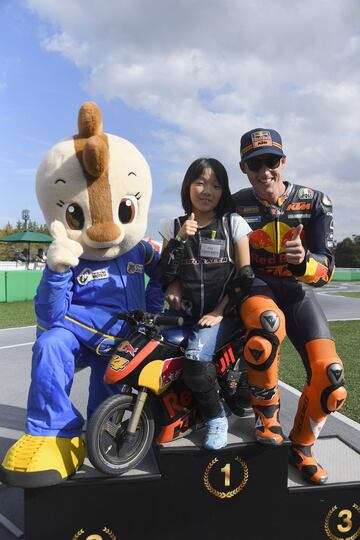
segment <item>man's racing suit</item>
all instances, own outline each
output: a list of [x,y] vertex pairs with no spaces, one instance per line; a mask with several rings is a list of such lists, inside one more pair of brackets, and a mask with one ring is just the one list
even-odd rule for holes
[[[334,270],[334,259],[331,250],[333,243],[333,221],[331,200],[321,192],[302,186],[286,183],[286,191],[274,205],[257,198],[252,187],[238,191],[233,197],[235,209],[248,223],[253,230],[249,237],[252,266],[256,276],[250,298],[244,302],[241,308],[241,314],[249,332],[249,339],[244,351],[249,368],[250,388],[258,426],[262,429],[261,425],[266,416],[270,417],[268,406],[273,407],[273,413],[278,419],[277,352],[280,342],[274,342],[271,337],[281,326],[282,311],[285,316],[287,334],[301,356],[307,373],[307,382],[302,393],[290,438],[295,445],[312,445],[318,436],[328,414],[340,408],[346,399],[346,391],[343,385],[343,365],[336,353],[335,347],[327,321],[313,291],[308,285],[315,287],[323,286],[331,280]],[[287,264],[284,244],[290,240],[298,223],[303,225],[301,240],[306,252],[304,261],[298,265]],[[262,331],[271,343],[262,357],[259,352],[263,338]],[[265,311],[273,312],[264,315],[264,300],[272,299],[272,305],[265,305]]]

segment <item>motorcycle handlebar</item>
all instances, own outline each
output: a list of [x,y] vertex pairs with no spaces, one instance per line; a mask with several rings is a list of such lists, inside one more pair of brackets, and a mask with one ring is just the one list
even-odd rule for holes
[[160,326],[183,326],[184,322],[184,321],[183,317],[165,315],[159,314],[161,315],[155,315],[154,318],[154,324]]
[[133,325],[138,324],[143,324],[149,327],[162,326],[182,326],[184,322],[183,317],[173,316],[162,314],[153,314],[139,310],[135,310],[128,312],[118,312],[118,319],[123,320]]

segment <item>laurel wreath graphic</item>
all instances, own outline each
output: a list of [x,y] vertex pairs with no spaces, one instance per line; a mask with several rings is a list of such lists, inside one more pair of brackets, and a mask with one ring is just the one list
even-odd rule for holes
[[109,528],[105,527],[103,528],[103,532],[104,532],[108,535],[111,540],[117,540],[116,536]]
[[[117,538],[115,534],[108,527],[104,526],[105,527],[101,530],[112,540],[117,540]],[[77,540],[85,533],[84,529],[80,529],[80,530],[76,532],[72,539],[73,540]]]
[[204,477],[204,484],[207,490],[213,495],[221,499],[231,498],[237,494],[243,489],[247,482],[249,477],[248,468],[244,460],[237,456],[235,459],[235,461],[239,462],[243,468],[244,476],[242,482],[236,488],[232,490],[227,492],[216,490],[210,483],[209,479],[209,475],[210,471],[214,465],[218,462],[218,458],[214,458],[208,465],[205,470]]
[[85,531],[83,529],[79,529],[81,530],[77,531],[73,537],[72,540],[76,540],[83,534],[84,534]]
[[[329,524],[330,519],[335,510],[338,508],[335,504],[328,513],[325,519],[324,526],[325,531],[328,537],[332,540],[355,540],[360,537],[360,528],[359,526],[356,532],[351,536],[345,538],[341,538],[337,536],[336,536],[330,531]],[[360,514],[360,510],[359,506],[355,503],[351,506]]]

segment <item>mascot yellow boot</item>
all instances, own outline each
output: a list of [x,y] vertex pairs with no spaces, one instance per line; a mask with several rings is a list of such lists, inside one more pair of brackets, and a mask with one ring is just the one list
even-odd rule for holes
[[[32,369],[27,411],[26,432],[8,451],[0,468],[0,477],[3,482],[18,487],[37,487],[51,485],[61,482],[77,471],[84,461],[85,449],[81,434],[84,420],[69,398],[76,366],[88,365],[91,369],[87,417],[112,392],[102,379],[108,360],[117,343],[127,337],[128,328],[117,317],[118,312],[139,308],[154,312],[162,310],[163,297],[155,277],[155,268],[159,255],[151,245],[141,240],[145,233],[152,187],[150,170],[143,156],[131,143],[119,137],[103,133],[101,112],[95,103],[87,102],[80,108],[78,120],[78,134],[56,144],[45,156],[38,170],[36,185],[38,199],[54,241],[48,251],[47,262],[35,299],[38,328],[37,338],[33,348]],[[145,291],[144,271],[151,278]]]

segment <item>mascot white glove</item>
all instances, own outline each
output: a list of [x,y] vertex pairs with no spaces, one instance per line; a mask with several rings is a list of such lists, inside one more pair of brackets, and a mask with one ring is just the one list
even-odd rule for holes
[[51,223],[50,232],[54,239],[47,252],[47,266],[53,271],[57,273],[64,273],[71,267],[77,266],[79,262],[79,258],[83,252],[83,248],[79,242],[69,239],[67,236],[66,230],[63,224],[60,221],[56,220]]

